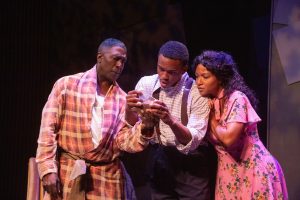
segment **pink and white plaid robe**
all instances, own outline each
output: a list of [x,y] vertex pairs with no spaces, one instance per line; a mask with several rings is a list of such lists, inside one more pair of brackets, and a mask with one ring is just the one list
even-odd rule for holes
[[65,158],[61,157],[58,165],[56,157],[58,146],[65,151],[82,158],[87,161],[108,163],[100,166],[90,166],[90,172],[91,178],[88,183],[93,189],[86,194],[87,199],[131,199],[130,194],[134,194],[132,187],[128,190],[132,192],[126,192],[128,188],[126,184],[126,172],[119,158],[121,150],[135,152],[143,150],[146,144],[140,138],[140,136],[128,135],[132,133],[129,131],[117,134],[124,125],[123,118],[126,101],[126,94],[116,83],[105,99],[102,132],[103,137],[98,147],[95,149],[92,140],[91,128],[92,108],[95,101],[97,82],[96,66],[86,72],[64,77],[58,80],[55,84],[43,109],[36,159],[40,176],[41,177],[48,173],[52,172],[59,173],[63,186],[63,199],[67,199],[74,180],[69,179],[70,173],[73,168],[75,160]]

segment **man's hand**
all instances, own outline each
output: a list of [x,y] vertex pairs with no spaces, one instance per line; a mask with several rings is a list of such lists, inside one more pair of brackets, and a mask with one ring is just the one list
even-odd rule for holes
[[161,102],[163,101],[156,100],[152,106],[151,105],[152,111],[152,113],[166,124],[171,128],[176,138],[179,142],[180,143],[184,145],[188,144],[192,139],[192,135],[187,127],[185,126],[181,123],[176,120],[171,114],[168,108],[165,103]]
[[153,105],[151,107],[151,112],[160,119],[166,124],[170,126],[174,124],[176,122],[173,118],[169,110],[166,105],[166,104],[161,101],[157,100],[155,100]]
[[48,192],[50,194],[51,198],[58,199],[62,198],[62,188],[61,183],[58,177],[57,173],[48,173],[50,174],[46,174],[42,179],[43,186],[46,192]]
[[135,108],[141,108],[142,106],[143,100],[139,98],[142,94],[143,95],[141,91],[133,90],[131,91],[129,91],[126,97],[126,110],[131,110]]
[[142,100],[138,97],[142,95],[142,92],[135,90],[131,90],[133,91],[129,91],[126,97],[126,108],[125,119],[129,124],[133,125],[138,121],[138,117],[137,110],[142,108]]

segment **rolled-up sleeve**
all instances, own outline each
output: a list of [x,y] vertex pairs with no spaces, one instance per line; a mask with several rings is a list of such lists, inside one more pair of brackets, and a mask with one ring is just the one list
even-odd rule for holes
[[196,149],[203,141],[203,139],[207,131],[209,114],[210,110],[208,103],[208,99],[200,96],[199,92],[195,84],[194,84],[190,91],[187,108],[188,114],[188,122],[187,127],[190,132],[192,136],[191,140],[188,144],[184,145],[179,143],[176,144],[178,150],[183,153],[186,154]]
[[134,153],[142,151],[148,146],[150,138],[149,139],[145,137],[141,134],[141,122],[137,122],[133,127],[128,125],[129,124],[125,123],[124,124],[123,128],[119,131],[116,138],[117,144],[120,150],[125,151],[130,153]]

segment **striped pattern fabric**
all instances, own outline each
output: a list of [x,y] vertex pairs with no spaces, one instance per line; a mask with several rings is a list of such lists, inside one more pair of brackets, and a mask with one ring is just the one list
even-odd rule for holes
[[[195,149],[201,144],[206,132],[209,113],[208,99],[200,96],[200,95],[194,81],[188,97],[187,105],[188,122],[187,127],[192,135],[192,139],[187,145],[183,145],[178,142],[173,132],[170,127],[160,120],[159,125],[160,130],[161,134],[160,136],[162,144],[166,146],[175,146],[180,151],[185,154],[191,152]],[[184,73],[180,81],[173,87],[167,88],[165,89],[161,88],[159,95],[159,100],[163,101],[167,106],[170,112],[175,119],[179,122],[181,122],[181,109],[182,97],[185,86],[185,82],[187,81],[189,77],[187,73]],[[143,92],[144,97],[146,98],[153,95],[153,92],[157,90],[160,86],[159,78],[157,74],[154,75],[142,77],[137,84],[135,89]],[[158,142],[157,136],[154,142]]]
[[[124,126],[123,119],[126,100],[126,93],[115,83],[112,89],[105,99],[104,106],[102,133],[103,137],[98,147],[94,148],[92,140],[91,128],[92,108],[95,102],[95,98],[97,82],[96,66],[95,66],[86,72],[64,77],[58,80],[54,86],[43,109],[36,159],[40,176],[41,177],[48,173],[52,172],[59,173],[63,184],[63,193],[64,199],[68,199],[69,192],[73,182],[69,179],[75,160],[60,157],[58,165],[56,158],[58,148],[77,156],[89,162],[97,163],[97,165],[89,167],[90,173],[87,179],[90,191],[87,192],[87,199],[133,199],[124,192],[128,185],[125,185],[126,181],[126,173],[119,158],[121,151],[127,149],[134,150],[134,142],[125,142],[124,138],[131,138],[123,135],[130,133],[128,132],[118,135],[119,130]],[[131,145],[130,147],[118,145],[117,138],[122,138],[118,141]],[[141,143],[137,143],[137,150],[141,149]],[[131,188],[130,193],[134,194]]]

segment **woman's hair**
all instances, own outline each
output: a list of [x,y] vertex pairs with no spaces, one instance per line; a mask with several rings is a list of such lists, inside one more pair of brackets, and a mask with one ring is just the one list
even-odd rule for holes
[[224,95],[227,100],[231,94],[236,90],[243,92],[249,99],[255,110],[257,107],[258,101],[254,93],[246,84],[243,78],[239,73],[236,64],[231,55],[221,51],[206,50],[201,54],[194,59],[192,67],[195,72],[197,65],[201,64],[209,71],[216,76],[216,77],[221,83],[221,85],[224,89]]

